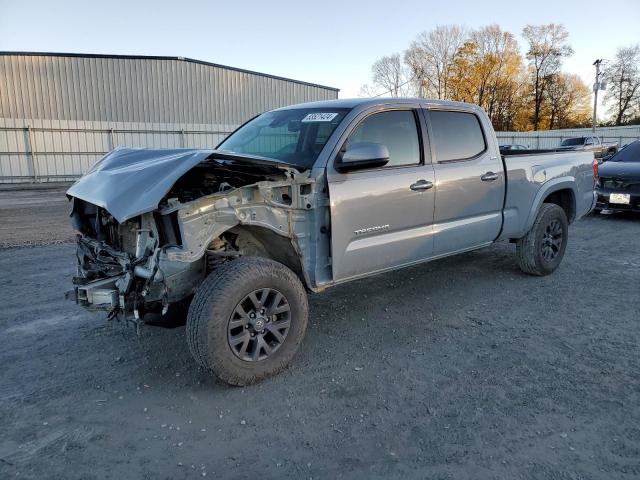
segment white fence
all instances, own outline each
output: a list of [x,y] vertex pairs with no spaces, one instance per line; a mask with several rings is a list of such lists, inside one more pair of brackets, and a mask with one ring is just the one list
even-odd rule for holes
[[[104,122],[50,120],[17,120],[0,118],[0,183],[46,182],[74,180],[88,170],[93,163],[109,151],[118,146],[168,148],[213,148],[235,129],[236,125],[174,124],[158,123]],[[568,137],[590,135],[591,129],[574,129],[532,132],[497,132],[500,144],[521,144],[531,148],[555,148]],[[621,146],[640,138],[640,126],[598,128],[597,133],[604,141],[617,142]]]
[[93,163],[109,151],[119,146],[165,148],[213,148],[225,138],[237,125],[170,124],[160,123],[108,122],[35,120],[27,121],[7,119],[0,119],[0,183],[68,181],[76,179],[89,169]]
[[[533,149],[555,148],[559,146],[563,140],[571,137],[588,136],[592,134],[592,130],[588,127],[583,129],[571,129],[540,131],[518,132],[497,132],[498,140],[500,144],[521,144]],[[622,146],[634,141],[640,139],[640,125],[634,126],[606,127],[596,128],[596,135],[606,142],[615,142]]]

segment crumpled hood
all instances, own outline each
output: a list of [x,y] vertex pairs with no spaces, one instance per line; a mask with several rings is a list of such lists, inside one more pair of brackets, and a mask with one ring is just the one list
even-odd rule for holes
[[162,199],[180,177],[206,159],[212,157],[224,160],[237,161],[259,165],[267,165],[282,170],[292,170],[285,166],[262,158],[204,149],[147,149],[117,148],[101,159],[66,192],[68,196],[78,198],[106,209],[120,223],[140,214],[155,210]]

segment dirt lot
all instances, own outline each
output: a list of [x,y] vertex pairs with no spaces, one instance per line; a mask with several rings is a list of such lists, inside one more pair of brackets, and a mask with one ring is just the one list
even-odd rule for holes
[[311,323],[300,355],[288,371],[259,385],[243,389],[227,387],[196,368],[187,351],[184,328],[144,327],[139,337],[123,324],[107,323],[103,315],[87,313],[62,299],[75,267],[71,244],[0,250],[0,365],[0,478],[288,478],[573,479],[635,479],[640,477],[640,218],[599,215],[574,224],[564,263],[554,275],[537,279],[521,274],[514,262],[512,245],[506,244],[336,288],[311,299]]
[[64,193],[69,185],[62,184],[60,185],[45,185],[34,188],[23,188],[19,185],[0,185],[0,249],[12,246],[39,245],[68,242],[73,238],[74,233],[69,224],[69,212],[70,204]]

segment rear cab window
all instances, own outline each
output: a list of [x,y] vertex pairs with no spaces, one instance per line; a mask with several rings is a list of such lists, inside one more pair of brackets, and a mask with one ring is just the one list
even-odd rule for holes
[[487,143],[478,117],[474,114],[469,112],[438,110],[429,110],[428,113],[433,145],[438,163],[465,160],[470,159],[484,152],[487,148]]

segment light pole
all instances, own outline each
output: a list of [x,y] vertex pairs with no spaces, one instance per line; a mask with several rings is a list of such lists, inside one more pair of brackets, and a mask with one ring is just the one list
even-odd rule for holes
[[592,131],[594,135],[596,131],[597,113],[597,107],[598,91],[600,88],[600,66],[603,60],[604,59],[597,59],[593,64],[596,68],[595,82],[593,87],[594,95],[593,117],[592,122]]

